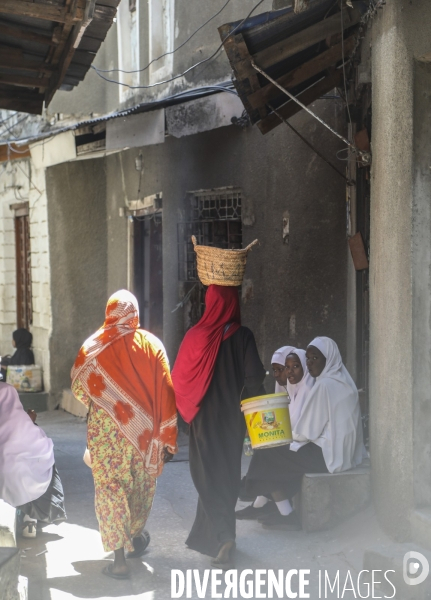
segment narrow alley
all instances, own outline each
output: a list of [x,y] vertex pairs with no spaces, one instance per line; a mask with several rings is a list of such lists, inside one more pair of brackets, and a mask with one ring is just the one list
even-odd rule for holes
[[[112,555],[103,552],[94,509],[94,493],[91,473],[82,460],[86,442],[86,425],[84,420],[59,410],[39,414],[38,423],[54,441],[56,461],[64,486],[68,521],[58,526],[52,525],[46,527],[35,540],[19,539],[19,546],[22,553],[21,574],[29,579],[29,600],[56,600],[120,598],[124,600],[169,600],[171,596],[171,570],[209,569],[209,558],[187,549],[184,543],[195,516],[197,497],[189,472],[187,438],[180,437],[180,451],[173,461],[167,465],[158,483],[154,505],[147,527],[151,535],[151,544],[142,559],[129,560],[132,576],[129,581],[114,581],[101,574],[104,562],[112,559]],[[340,569],[340,581],[344,582],[343,574],[350,570],[353,579],[363,567],[363,555],[365,549],[376,544],[383,546],[390,543],[378,526],[372,510],[368,508],[349,521],[330,531],[312,533],[265,530],[256,522],[238,521],[238,540],[237,569],[310,569],[310,598],[318,598],[318,570],[326,570],[334,577]],[[355,597],[352,592],[346,592],[343,597],[350,600]],[[242,469],[246,470],[249,459],[244,456]],[[212,598],[209,591],[203,598]],[[198,598],[195,591],[191,598]]]

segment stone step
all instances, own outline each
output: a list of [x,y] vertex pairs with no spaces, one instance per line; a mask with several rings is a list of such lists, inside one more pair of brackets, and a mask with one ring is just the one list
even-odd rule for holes
[[37,413],[42,412],[49,410],[49,396],[48,392],[19,392],[19,396],[22,404],[25,410],[32,409]]
[[299,510],[303,531],[312,532],[331,528],[360,511],[370,502],[371,492],[370,467],[361,467],[335,474],[308,474],[304,475],[300,494],[295,499],[295,505]]
[[20,562],[20,554],[18,549],[14,548],[0,548],[0,580],[1,600],[18,600],[20,592],[18,591]]
[[[390,598],[395,597],[393,588],[382,574],[389,571],[388,576],[396,591],[395,595],[396,600],[431,600],[431,575],[426,576],[427,570],[431,564],[431,551],[411,543],[398,543],[394,542],[388,545],[378,545],[368,549],[364,553],[363,569],[367,572],[377,571],[378,579],[381,583],[379,591],[372,595],[371,590],[368,597],[380,598],[385,597]],[[416,563],[417,567],[411,573],[410,568],[410,563]],[[422,572],[425,577],[422,582]]]
[[0,500],[0,547],[16,547],[16,533],[15,526],[16,516],[16,512],[15,508],[10,505],[2,500]]

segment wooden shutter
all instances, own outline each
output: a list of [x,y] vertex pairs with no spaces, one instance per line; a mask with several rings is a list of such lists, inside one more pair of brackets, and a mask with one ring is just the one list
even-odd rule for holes
[[15,216],[14,220],[15,224],[16,260],[17,310],[17,328],[29,328],[32,322],[32,292],[30,235],[28,203],[23,203],[10,206],[15,210]]

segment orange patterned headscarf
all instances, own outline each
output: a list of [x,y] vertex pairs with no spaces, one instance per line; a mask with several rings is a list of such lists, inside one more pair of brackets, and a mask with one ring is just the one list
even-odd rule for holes
[[177,416],[175,399],[166,352],[160,340],[150,333],[139,328],[139,309],[135,296],[126,290],[120,290],[111,296],[108,300],[104,325],[84,343],[78,354],[71,372],[72,384],[78,379],[88,396],[111,416],[122,432],[142,455],[146,470],[150,475],[157,476],[161,474],[163,467],[163,449],[167,448],[171,453],[177,453]]

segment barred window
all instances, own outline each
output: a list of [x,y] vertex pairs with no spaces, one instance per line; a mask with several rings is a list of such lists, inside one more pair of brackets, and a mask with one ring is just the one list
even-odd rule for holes
[[197,282],[196,259],[191,238],[192,234],[196,236],[198,244],[228,249],[242,249],[241,195],[240,188],[227,187],[208,190],[198,190],[187,194],[186,212],[190,219],[178,224],[178,254],[179,280],[183,282]]

